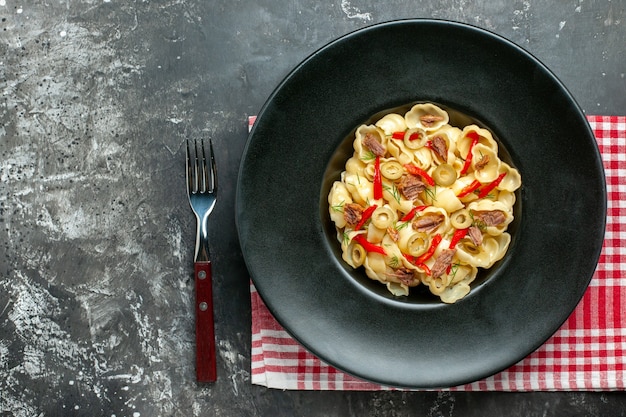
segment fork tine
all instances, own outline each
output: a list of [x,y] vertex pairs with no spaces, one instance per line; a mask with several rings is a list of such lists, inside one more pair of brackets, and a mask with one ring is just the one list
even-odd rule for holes
[[195,192],[198,193],[204,192],[204,179],[203,181],[204,170],[200,160],[198,146],[198,141],[194,139],[195,160],[194,167],[194,171],[195,179],[194,183],[195,187]]
[[212,193],[217,191],[217,173],[213,147],[211,138],[209,140],[210,159],[209,178],[209,187],[208,191]]
[[207,192],[209,184],[209,175],[207,167],[207,162],[206,158],[204,141],[202,138],[200,141],[201,150],[200,173],[200,177],[202,182],[200,192]]
[[189,144],[190,140],[186,138],[186,165],[187,175],[186,180],[188,193],[190,194],[194,192],[194,180],[193,169],[191,165],[190,154],[190,148]]

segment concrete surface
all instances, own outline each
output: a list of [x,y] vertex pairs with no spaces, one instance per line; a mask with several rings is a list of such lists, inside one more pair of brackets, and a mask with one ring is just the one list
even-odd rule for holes
[[[533,393],[283,392],[250,385],[250,313],[247,272],[242,260],[234,223],[234,190],[241,152],[247,138],[246,117],[257,113],[275,86],[300,60],[336,37],[365,26],[398,18],[431,17],[463,21],[494,31],[530,51],[558,75],[588,114],[626,114],[626,3],[622,0],[423,0],[252,1],[248,0],[0,0],[0,417],[55,416],[473,416],[626,416],[626,399],[622,393]],[[186,137],[212,137],[220,166],[220,198],[212,220],[214,276],[220,379],[214,386],[198,386],[194,381],[194,349],[191,266],[195,221],[189,209],[183,186],[183,142]]]

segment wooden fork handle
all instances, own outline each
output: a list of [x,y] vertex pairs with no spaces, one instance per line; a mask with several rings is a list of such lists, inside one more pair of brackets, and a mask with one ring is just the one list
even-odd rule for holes
[[195,304],[196,316],[196,373],[198,382],[212,382],[216,381],[216,352],[214,328],[213,298],[212,291],[212,272],[211,261],[199,261],[194,263],[195,288],[196,298]]

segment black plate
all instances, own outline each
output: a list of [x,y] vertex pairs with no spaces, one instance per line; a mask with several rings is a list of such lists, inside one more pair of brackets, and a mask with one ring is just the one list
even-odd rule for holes
[[[603,242],[606,206],[605,180],[600,155],[591,130],[579,106],[559,80],[545,66],[521,48],[495,34],[464,24],[432,20],[405,20],[376,25],[348,34],[315,52],[289,74],[275,90],[259,114],[243,155],[237,188],[236,219],[242,250],[255,286],[274,316],[296,340],[324,361],[355,376],[386,385],[416,388],[448,387],[474,381],[503,370],[531,353],[556,331],[577,305],[593,274]],[[465,298],[450,306],[418,297],[394,298],[383,287],[343,265],[328,214],[327,190],[336,170],[338,152],[353,128],[380,112],[417,101],[431,101],[459,111],[490,127],[522,176],[512,243],[504,260]]]

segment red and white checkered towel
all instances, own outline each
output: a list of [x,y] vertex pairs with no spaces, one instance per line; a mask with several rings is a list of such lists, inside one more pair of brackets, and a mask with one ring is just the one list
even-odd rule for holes
[[[491,377],[466,385],[450,388],[455,391],[525,391],[626,390],[626,167],[626,116],[587,116],[597,138],[607,178],[608,200],[606,235],[598,265],[588,288],[577,308],[557,332],[541,347],[518,363]],[[384,390],[390,388],[357,379],[326,364],[308,352],[284,331],[266,308],[255,289],[251,283],[252,319],[252,383],[272,388],[302,390]],[[256,117],[251,117],[249,123],[251,127]]]

